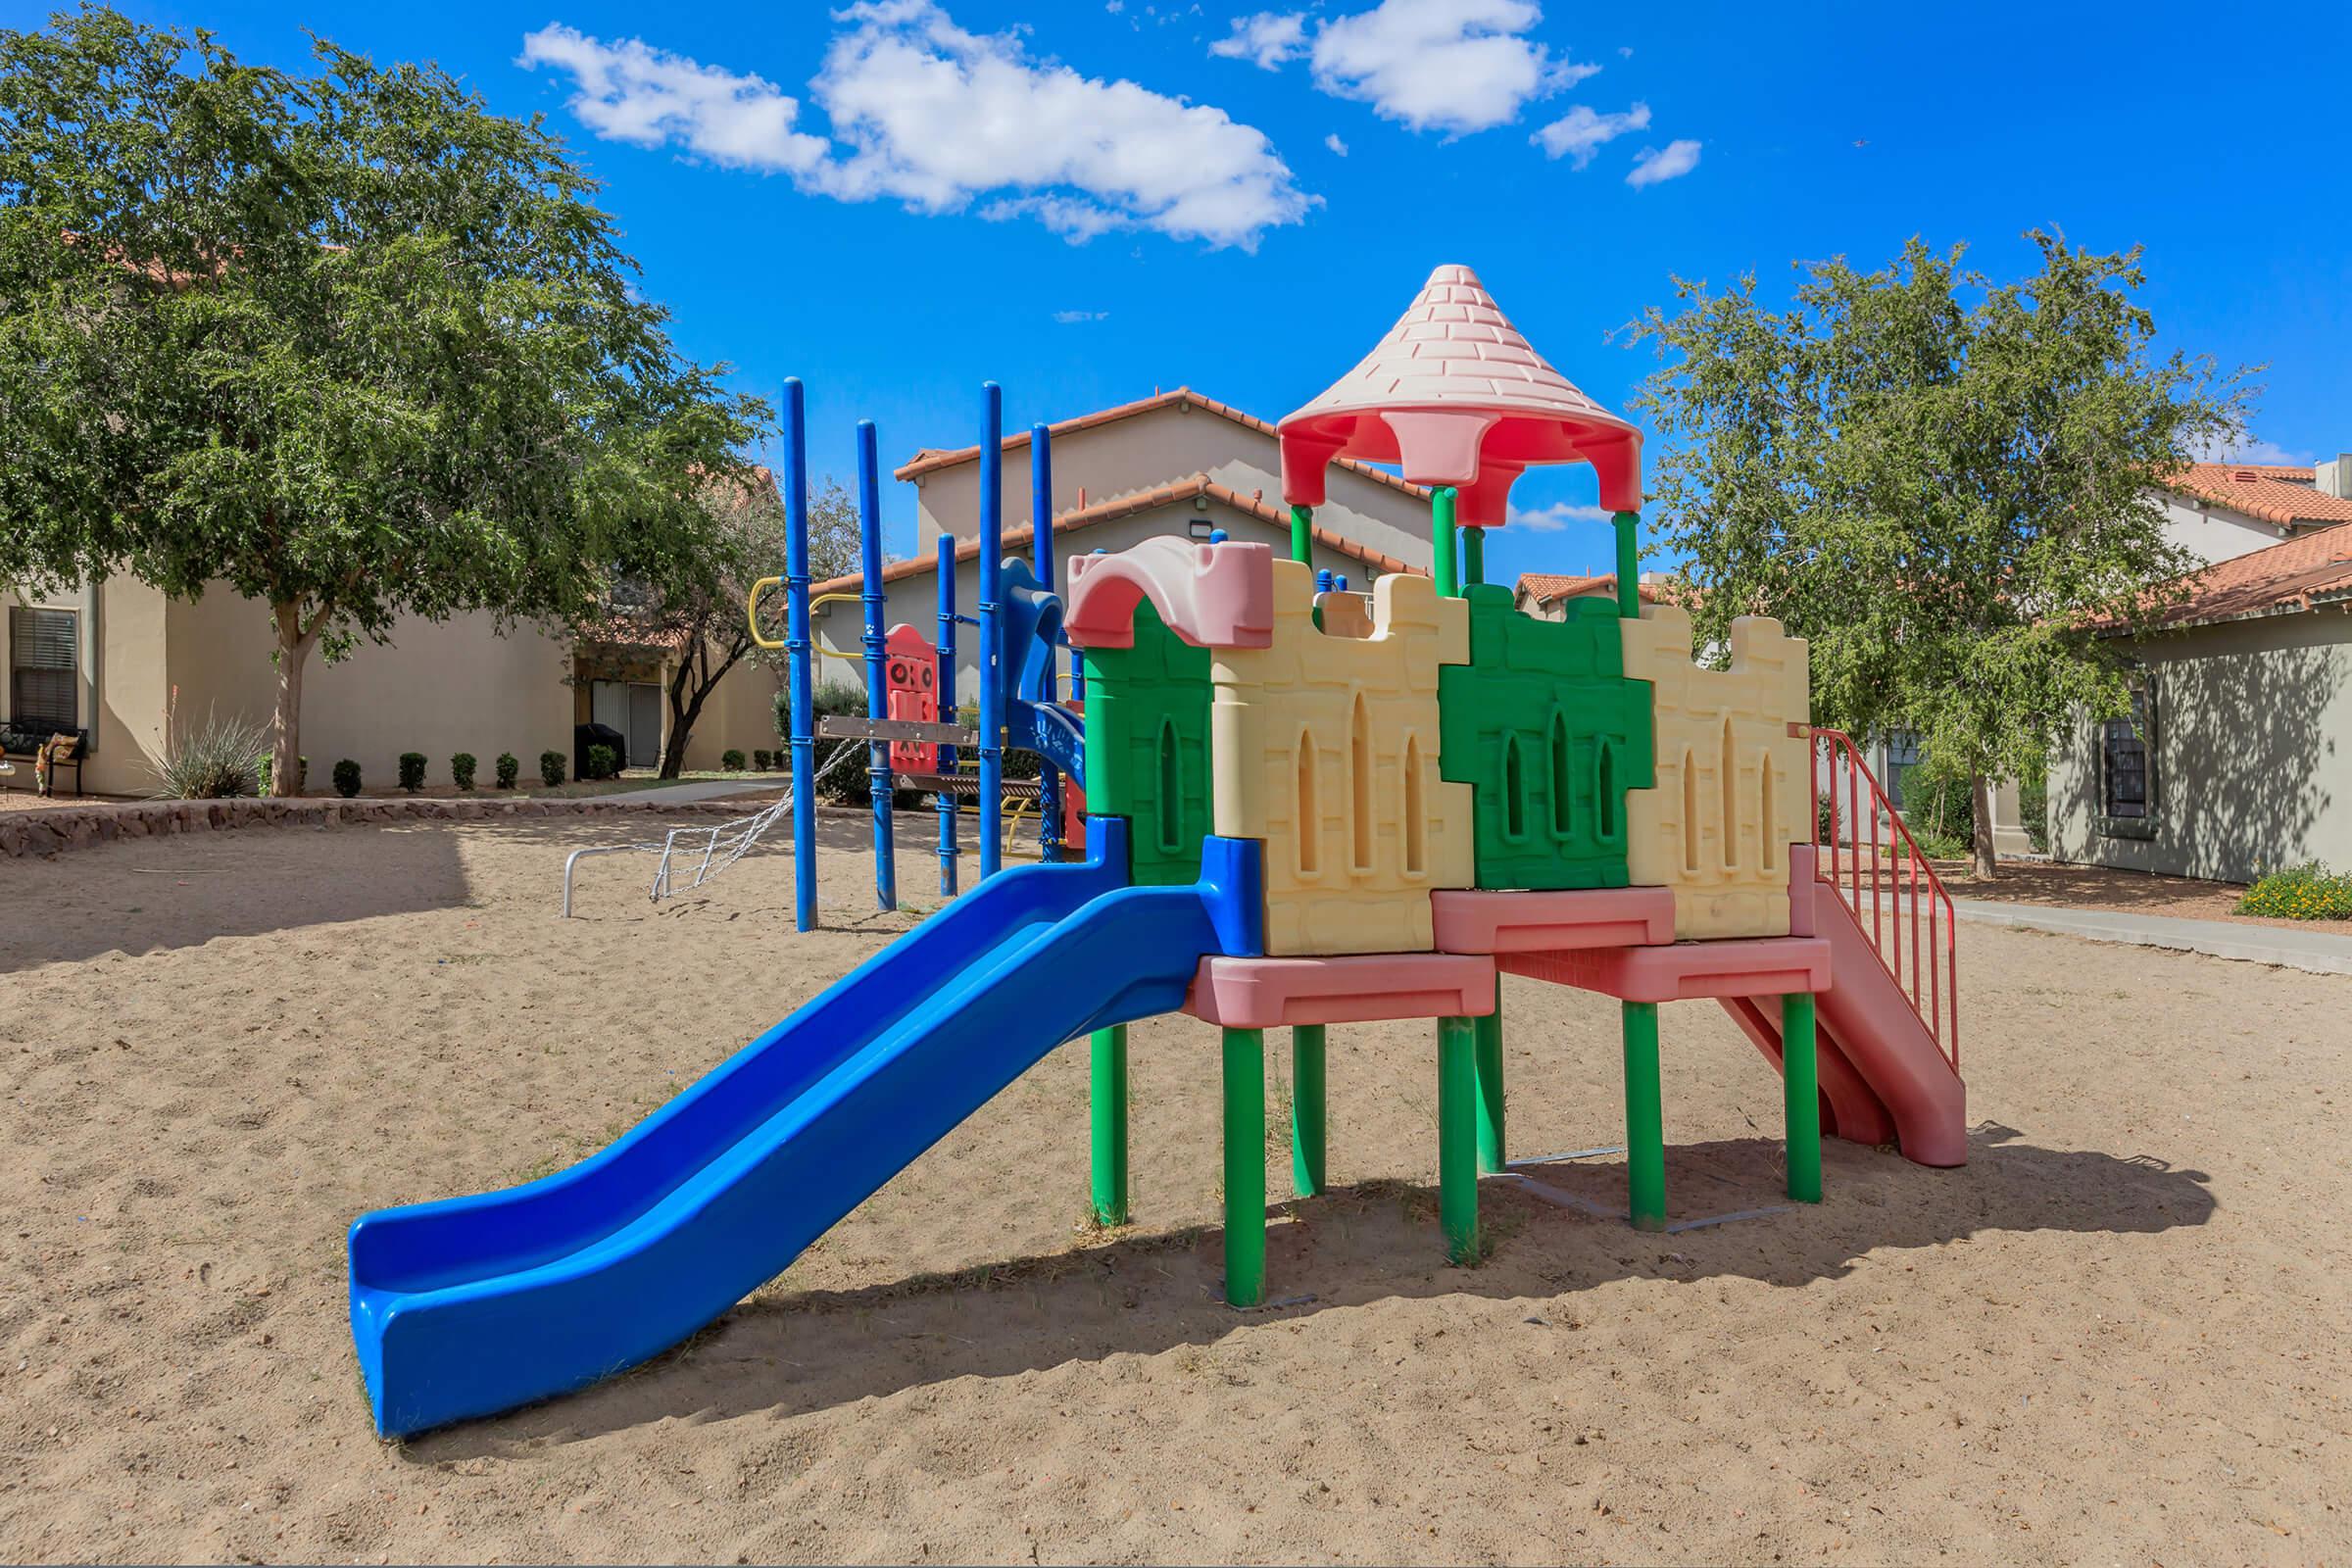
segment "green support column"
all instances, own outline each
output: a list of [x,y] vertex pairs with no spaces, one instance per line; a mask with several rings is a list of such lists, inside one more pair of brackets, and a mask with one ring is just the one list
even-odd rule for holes
[[1629,1213],[1635,1229],[1662,1232],[1666,1223],[1664,1149],[1657,1005],[1653,1003],[1623,1003],[1623,1022],[1629,1183]]
[[1473,1264],[1478,1258],[1478,1091],[1474,1020],[1464,1017],[1442,1017],[1438,1021],[1441,1218],[1450,1263]]
[[1293,1088],[1292,1108],[1293,1192],[1299,1198],[1313,1197],[1324,1191],[1326,1149],[1326,1031],[1324,1025],[1301,1025],[1292,1030]]
[[1463,568],[1462,577],[1464,585],[1481,584],[1485,582],[1484,565],[1484,544],[1486,529],[1472,526],[1462,531],[1461,540]]
[[1458,581],[1455,566],[1455,540],[1456,491],[1450,486],[1436,489],[1432,496],[1433,570],[1436,592],[1440,598],[1458,597]]
[[1122,1226],[1129,1222],[1129,1114],[1127,1028],[1121,1025],[1095,1031],[1091,1037],[1092,1196],[1094,1218],[1102,1226]]
[[1479,1169],[1486,1173],[1499,1173],[1505,1169],[1505,1125],[1501,1013],[1497,976],[1495,1011],[1473,1019],[1478,1098],[1477,1135]]
[[1264,1047],[1262,1030],[1230,1028],[1223,1031],[1224,1163],[1226,1296],[1234,1307],[1252,1307],[1262,1301],[1266,1228],[1264,1168],[1265,1162]]
[[1292,506],[1291,514],[1292,558],[1297,562],[1311,565],[1312,523],[1312,509],[1302,506]]
[[1791,1200],[1811,1202],[1822,1201],[1822,1164],[1817,1056],[1816,999],[1810,992],[1785,995],[1782,1000],[1787,1194]]
[[1640,518],[1637,513],[1621,512],[1615,514],[1617,596],[1620,615],[1624,618],[1639,618],[1641,612],[1639,591],[1640,552],[1638,533]]

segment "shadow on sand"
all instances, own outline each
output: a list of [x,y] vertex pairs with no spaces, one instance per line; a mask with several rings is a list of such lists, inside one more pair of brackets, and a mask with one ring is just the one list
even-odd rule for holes
[[[762,1412],[788,1417],[965,1376],[994,1378],[1217,1341],[1248,1322],[1301,1317],[1383,1299],[1526,1299],[1536,1305],[1620,1277],[1646,1277],[1690,1284],[1735,1275],[1788,1289],[1845,1274],[1872,1253],[1959,1243],[1992,1231],[2148,1234],[2204,1223],[2218,1207],[2204,1174],[2151,1158],[2038,1148],[2014,1129],[1987,1122],[1972,1132],[1972,1164],[1940,1172],[1851,1145],[1831,1146],[1825,1204],[1660,1238],[1543,1203],[1503,1182],[1482,1187],[1482,1216],[1494,1250],[1479,1268],[1441,1264],[1435,1188],[1376,1181],[1275,1206],[1268,1252],[1269,1305],[1238,1313],[1221,1302],[1221,1230],[1115,1233],[1066,1250],[836,1292],[772,1285],[684,1346],[604,1385],[507,1416],[420,1436],[404,1446],[416,1463],[516,1452],[523,1446],[594,1437],[666,1418],[723,1418]],[[1670,1184],[1692,1190],[1683,1203],[1722,1199],[1716,1209],[1762,1207],[1778,1200],[1778,1144],[1742,1139],[1670,1150]],[[1624,1165],[1604,1158],[1577,1164],[1588,1196],[1622,1195]]]

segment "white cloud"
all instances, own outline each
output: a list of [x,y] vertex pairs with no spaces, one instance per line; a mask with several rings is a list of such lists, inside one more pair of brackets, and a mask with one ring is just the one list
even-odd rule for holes
[[1565,117],[1542,127],[1531,139],[1549,158],[1571,157],[1574,170],[1584,171],[1602,145],[1626,133],[1648,128],[1651,114],[1646,103],[1636,102],[1629,111],[1619,114],[1599,114],[1585,105],[1575,106]]
[[1348,156],[1348,145],[1335,132],[1327,135],[1324,143],[1327,148],[1339,157],[1345,158]]
[[1382,0],[1374,9],[1326,22],[1313,38],[1311,64],[1317,88],[1336,96],[1369,102],[1380,115],[1420,130],[1436,129],[1458,135],[1513,121],[1524,103],[1576,84],[1600,69],[1552,56],[1548,48],[1523,35],[1541,20],[1541,9],[1530,0]]
[[1634,168],[1626,177],[1626,183],[1638,189],[1682,176],[1696,169],[1700,158],[1701,142],[1691,139],[1675,139],[1663,149],[1643,148],[1636,156]]
[[1105,311],[1069,310],[1060,310],[1053,313],[1053,319],[1058,324],[1074,324],[1089,323],[1107,319],[1109,313]]
[[1318,199],[1301,191],[1264,134],[1218,110],[1030,57],[1016,34],[976,34],[958,27],[933,0],[866,0],[835,15],[842,24],[809,89],[830,122],[829,137],[796,128],[800,103],[758,75],[738,74],[631,40],[608,44],[558,24],[525,37],[522,65],[568,71],[575,80],[571,109],[596,135],[650,146],[673,144],[718,163],[787,173],[805,190],[848,201],[894,199],[921,213],[962,212],[984,197],[983,219],[1032,218],[1075,242],[1116,229],[1150,229],[1177,238],[1252,248],[1267,227],[1300,221]]
[[2207,443],[2193,454],[2195,461],[2211,463],[2230,463],[2263,466],[2310,466],[2314,461],[2311,452],[2288,449],[2241,430],[2230,439]]
[[1232,20],[1230,35],[1209,44],[1209,53],[1215,56],[1248,60],[1263,70],[1274,71],[1306,53],[1304,14],[1263,12]]
[[1560,502],[1535,509],[1508,508],[1507,524],[1536,532],[1562,532],[1572,525],[1610,521],[1614,514],[1600,506]]
[[674,141],[718,164],[775,172],[807,172],[824,161],[825,139],[794,130],[800,102],[756,74],[735,74],[631,40],[610,45],[560,24],[526,35],[518,63],[529,70],[544,66],[570,73],[576,84],[568,107],[597,137],[652,147]]

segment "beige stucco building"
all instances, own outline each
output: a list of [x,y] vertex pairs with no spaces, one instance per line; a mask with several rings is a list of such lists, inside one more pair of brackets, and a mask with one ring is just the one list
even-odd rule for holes
[[[1066,581],[1059,567],[1074,554],[1120,551],[1155,535],[1207,539],[1213,530],[1290,550],[1289,511],[1280,501],[1279,447],[1272,424],[1186,388],[1051,424],[1057,587]],[[954,450],[921,449],[894,473],[916,487],[918,549],[914,557],[884,566],[885,624],[907,623],[935,642],[938,636],[937,540],[944,535],[956,540],[956,606],[972,615],[979,598],[979,448]],[[1315,512],[1312,563],[1363,589],[1382,573],[1430,569],[1429,492],[1369,466],[1343,462],[1332,468],[1328,503]],[[861,604],[845,601],[816,609],[811,630],[820,654],[815,680],[863,690]],[[1003,442],[1004,559],[1034,561],[1029,437],[1025,431]],[[958,633],[957,695],[966,702],[976,697],[976,632],[964,627]],[[862,576],[852,574],[812,585],[812,596],[861,593]]]
[[2352,869],[2352,456],[2311,468],[2198,464],[2176,483],[2166,507],[2177,541],[2195,551],[2227,551],[2184,580],[2160,631],[2132,645],[2139,670],[2132,716],[2096,722],[2084,714],[2051,755],[2048,778],[2050,849],[2057,859],[2242,882],[2271,869],[2316,860],[2334,869]]
[[[544,750],[573,755],[573,724],[630,703],[654,719],[649,735],[630,734],[634,762],[658,760],[667,709],[659,686],[670,666],[659,650],[591,647],[527,626],[500,631],[488,614],[467,613],[438,623],[408,616],[395,623],[389,645],[364,644],[335,664],[315,654],[305,671],[301,740],[311,793],[325,792],[335,760],[353,759],[369,788],[393,784],[401,752],[425,754],[428,784],[447,784],[452,755],[471,752],[486,788],[498,754],[513,751],[529,780]],[[8,636],[0,648],[0,729],[35,721],[80,729],[87,737],[82,788],[96,794],[142,796],[154,793],[151,760],[161,754],[174,690],[182,727],[212,712],[269,722],[274,704],[273,633],[268,609],[220,583],[195,600],[172,599],[126,576],[37,600],[0,593]],[[694,727],[685,765],[715,769],[723,750],[773,748],[772,703],[779,677],[762,666],[741,664],[720,682]],[[31,788],[31,768],[20,758],[9,787]]]

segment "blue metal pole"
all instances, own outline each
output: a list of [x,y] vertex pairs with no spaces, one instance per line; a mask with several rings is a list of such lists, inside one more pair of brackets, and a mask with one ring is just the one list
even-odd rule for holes
[[[1032,425],[1032,475],[1033,558],[1040,582],[1050,592],[1058,594],[1053,534],[1053,488],[1049,426],[1041,421]],[[1051,863],[1061,858],[1061,800],[1059,769],[1046,761],[1040,769],[1040,843],[1042,859]],[[1058,652],[1049,644],[1044,690],[1032,695],[1037,702],[1053,703],[1058,699]]]
[[788,620],[787,627],[789,714],[788,733],[792,777],[796,920],[799,931],[812,930],[816,915],[816,882],[813,787],[813,731],[805,405],[803,383],[796,377],[784,381],[785,490],[788,524],[787,566]]
[[[941,721],[949,723],[956,722],[956,596],[955,543],[953,536],[943,532],[937,541],[938,613],[939,626],[937,686]],[[954,795],[943,789],[937,799],[939,829],[940,894],[945,897],[956,894],[958,862],[957,809]],[[957,751],[945,744],[938,749],[937,770],[943,779],[955,777]]]
[[[877,430],[872,420],[862,420],[857,425],[861,557],[861,601],[864,614],[863,645],[868,690],[868,718],[878,721],[887,717],[886,641],[884,628],[885,589],[882,580],[883,556],[878,489]],[[896,909],[893,806],[893,776],[887,742],[870,740],[869,749],[869,786],[872,800],[877,908],[886,912]]]
[[980,458],[980,520],[979,657],[980,849],[980,876],[985,881],[1000,869],[1004,713],[1002,606],[1002,391],[998,382],[984,382]]

